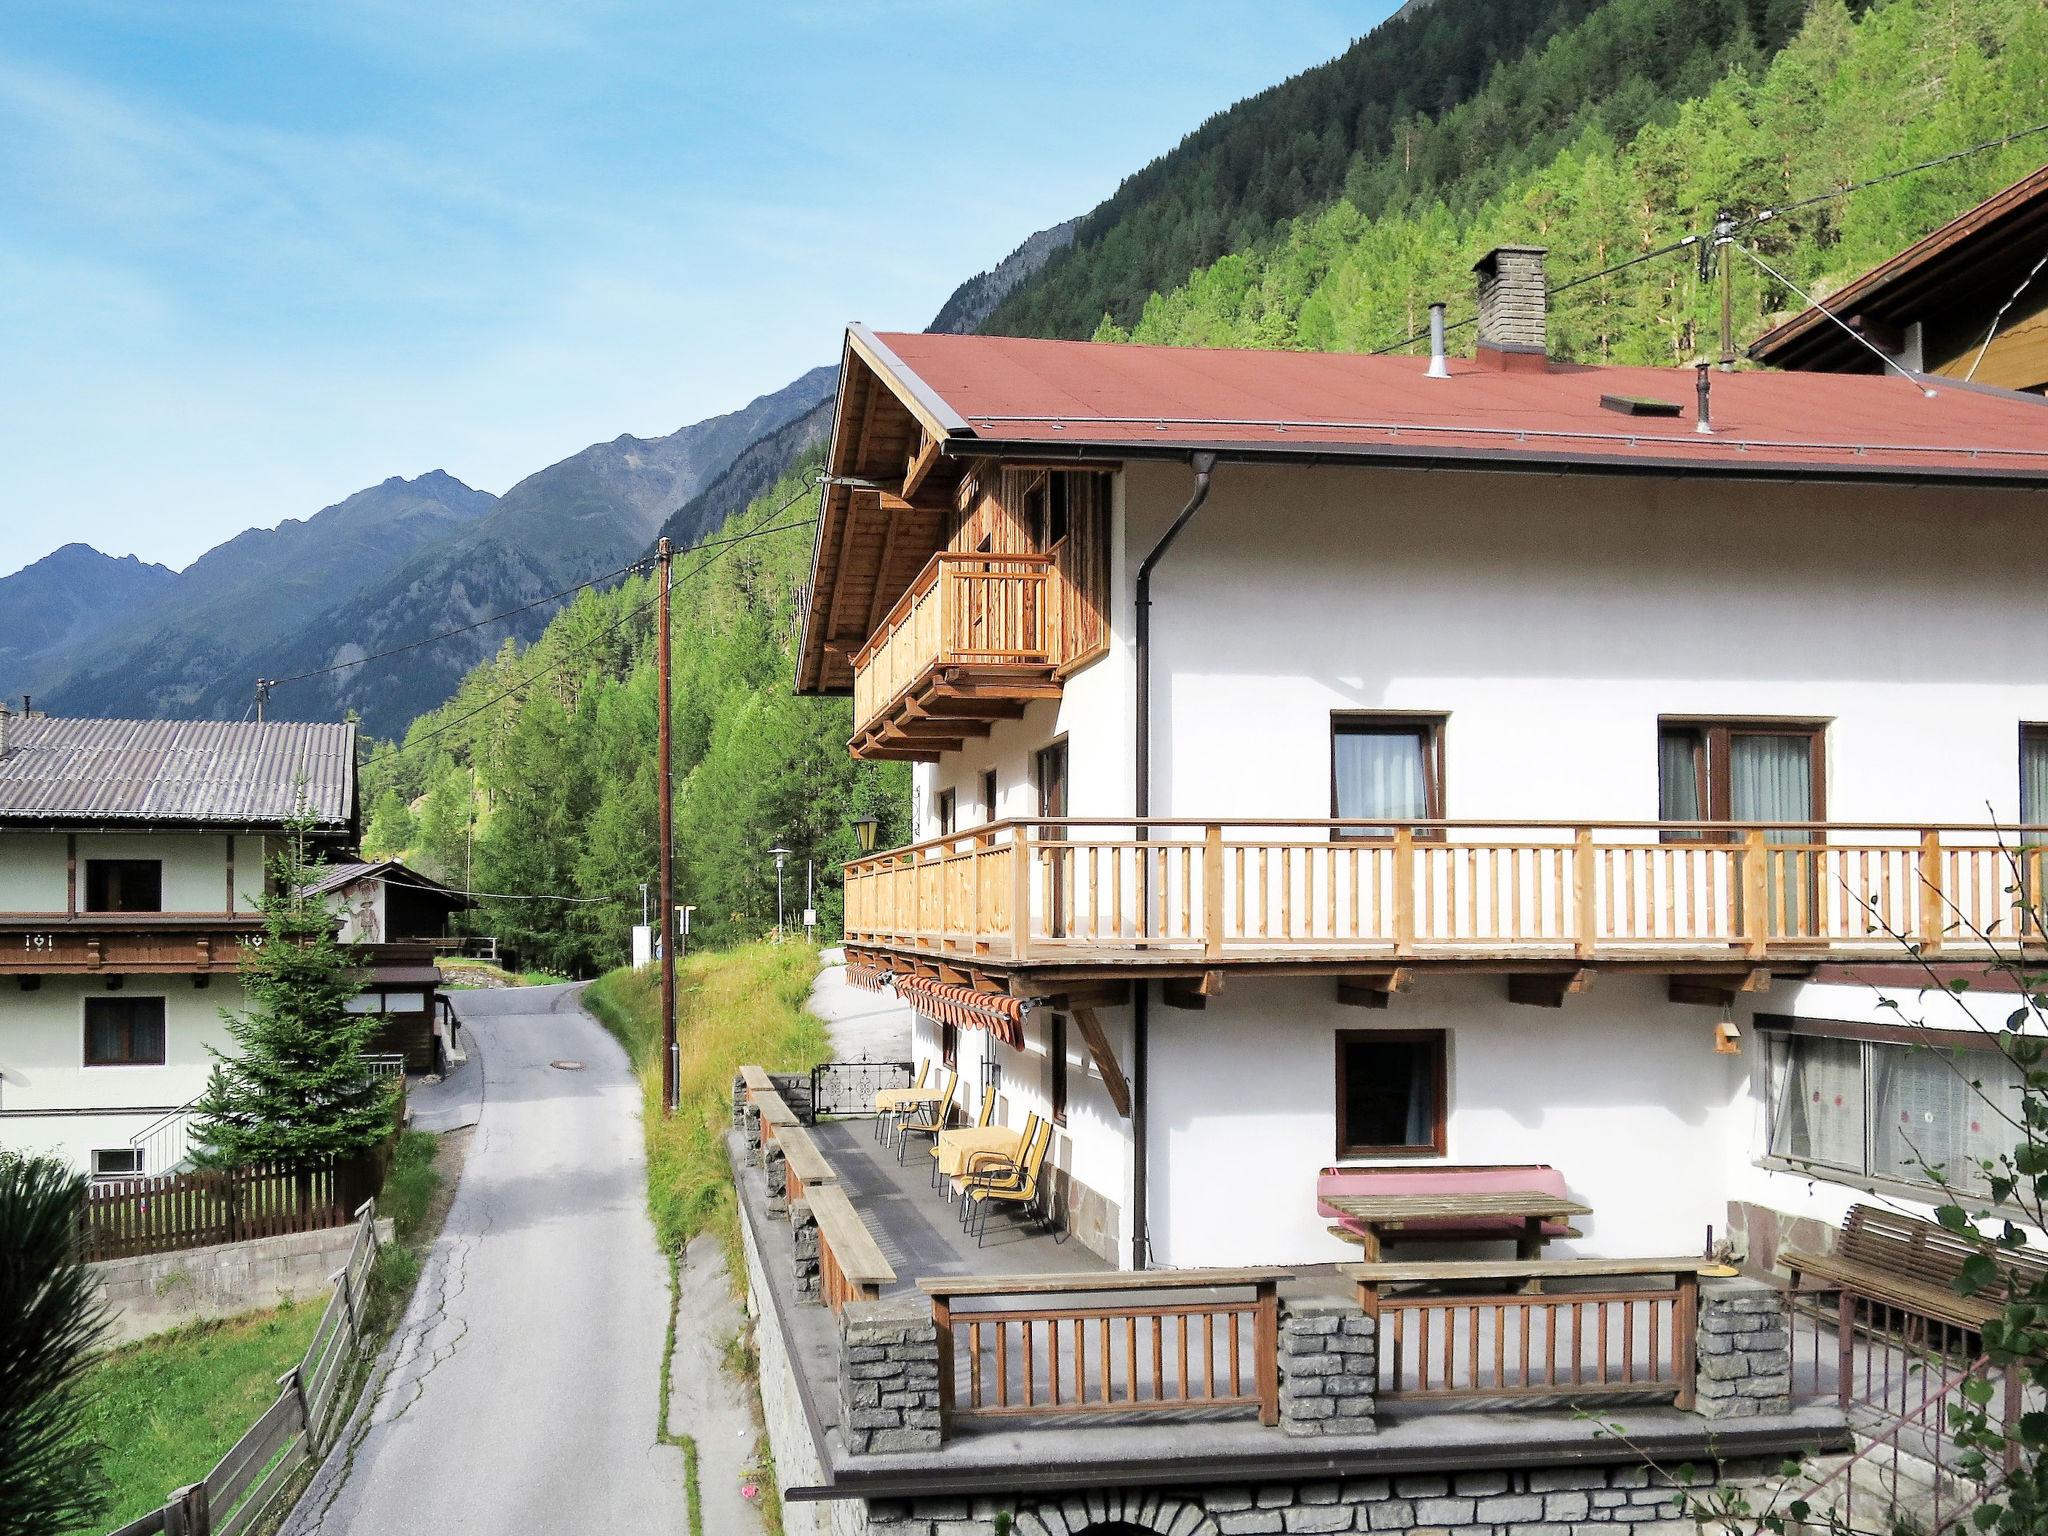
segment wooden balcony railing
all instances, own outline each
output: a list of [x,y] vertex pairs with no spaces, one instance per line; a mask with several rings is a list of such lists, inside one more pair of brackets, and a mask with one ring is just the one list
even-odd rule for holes
[[1277,1282],[1288,1276],[1281,1270],[1189,1270],[1091,1273],[1031,1278],[951,1278],[920,1283],[931,1298],[940,1351],[939,1387],[943,1420],[1025,1416],[1251,1410],[1263,1425],[1279,1423]]
[[263,943],[263,918],[252,914],[95,914],[73,916],[24,914],[0,916],[0,974],[121,973],[198,973],[236,970],[245,948]]
[[846,937],[853,944],[1018,964],[1133,959],[1202,961],[1325,958],[1819,959],[1981,955],[2044,944],[2034,893],[2048,891],[2048,830],[1877,824],[1207,822],[1068,820],[1004,822],[855,861],[846,867]]
[[935,555],[853,659],[856,740],[936,670],[948,668],[1033,669],[1049,675],[1054,663],[1047,594],[1052,559],[1039,555],[940,554]]

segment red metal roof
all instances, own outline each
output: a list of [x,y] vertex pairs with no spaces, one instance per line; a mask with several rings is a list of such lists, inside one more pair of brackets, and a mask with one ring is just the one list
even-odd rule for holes
[[[1448,379],[1428,379],[1424,359],[1318,353],[1206,349],[889,332],[876,337],[900,395],[934,398],[965,422],[947,433],[952,444],[1056,445],[1068,451],[1183,452],[1199,447],[1266,456],[1360,455],[1401,460],[1485,459],[1496,462],[1828,477],[1948,475],[2048,484],[2048,404],[2031,398],[1935,381],[1932,397],[1904,377],[1750,371],[1712,374],[1710,437],[1694,430],[1695,370],[1555,364],[1534,371],[1503,371],[1454,357]],[[1656,398],[1681,407],[1677,418],[1629,416],[1601,407],[1602,394]]]

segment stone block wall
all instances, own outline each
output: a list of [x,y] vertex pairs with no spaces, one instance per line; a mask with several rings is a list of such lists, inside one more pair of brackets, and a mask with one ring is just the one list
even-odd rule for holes
[[744,1079],[736,1073],[732,1085],[731,1100],[733,1129],[744,1132],[746,1125],[747,1096]]
[[787,1214],[792,1231],[794,1282],[795,1294],[800,1301],[815,1303],[822,1300],[822,1288],[819,1232],[808,1202],[798,1200],[787,1204]]
[[[131,1342],[196,1320],[230,1316],[283,1302],[326,1295],[334,1272],[346,1262],[357,1232],[353,1224],[328,1229],[95,1263],[87,1268],[111,1316],[110,1344]],[[380,1241],[393,1240],[389,1218],[377,1223]]]
[[847,1303],[841,1312],[838,1375],[841,1403],[841,1433],[854,1454],[936,1450],[941,1442],[939,1338],[928,1302],[918,1297]]
[[767,1210],[771,1216],[782,1217],[786,1215],[788,1202],[787,1193],[786,1156],[780,1140],[766,1140],[763,1145],[763,1166],[766,1182],[765,1197]]
[[1781,1292],[1754,1280],[1702,1281],[1697,1339],[1697,1412],[1712,1418],[1751,1417],[1790,1411],[1791,1346],[1788,1320]]
[[[1016,1536],[1072,1536],[1117,1521],[1158,1536],[1285,1536],[1295,1533],[1393,1533],[1425,1530],[1440,1536],[1698,1536],[1696,1523],[1679,1515],[1680,1490],[1672,1475],[1638,1462],[1605,1466],[1572,1466],[1155,1489],[1108,1489],[1034,1499],[869,1501],[866,1530],[878,1536],[980,1536],[993,1531],[997,1513],[1010,1514]],[[1743,1482],[1761,1481],[1776,1471],[1776,1462],[1727,1463],[1720,1476]],[[1704,1472],[1695,1487],[1714,1480]]]
[[1279,1321],[1280,1425],[1288,1435],[1363,1434],[1375,1431],[1376,1323],[1354,1302],[1332,1297],[1285,1302]]

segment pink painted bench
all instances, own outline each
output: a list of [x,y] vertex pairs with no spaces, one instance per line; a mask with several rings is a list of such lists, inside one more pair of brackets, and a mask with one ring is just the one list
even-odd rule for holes
[[[1549,1164],[1524,1165],[1461,1165],[1358,1167],[1326,1167],[1319,1171],[1316,1190],[1318,1215],[1336,1218],[1331,1234],[1374,1248],[1366,1225],[1329,1204],[1331,1197],[1376,1196],[1450,1197],[1533,1193],[1564,1198],[1567,1192],[1563,1174]],[[1514,1216],[1411,1216],[1383,1235],[1386,1241],[1456,1241],[1501,1240],[1525,1244],[1530,1236],[1528,1223]],[[1536,1227],[1542,1241],[1578,1237],[1584,1234],[1564,1220],[1543,1220]]]

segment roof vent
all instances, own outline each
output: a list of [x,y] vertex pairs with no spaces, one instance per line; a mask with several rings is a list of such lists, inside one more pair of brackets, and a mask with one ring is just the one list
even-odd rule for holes
[[1682,413],[1679,403],[1647,397],[1601,394],[1599,403],[1602,408],[1629,416],[1676,418]]
[[1476,263],[1479,304],[1476,361],[1501,370],[1541,370],[1547,366],[1547,355],[1545,247],[1509,245],[1497,247]]

